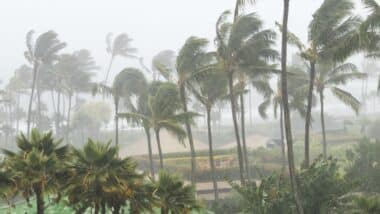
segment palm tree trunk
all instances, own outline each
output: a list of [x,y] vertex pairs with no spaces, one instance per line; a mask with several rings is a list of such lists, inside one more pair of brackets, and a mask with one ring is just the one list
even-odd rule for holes
[[111,213],[115,214],[119,214],[120,212],[120,207],[121,209],[120,205],[117,205],[113,207],[113,212]]
[[119,126],[118,121],[119,123],[118,116],[118,110],[119,102],[118,98],[115,98],[114,102],[115,106],[115,142],[117,146],[119,142]]
[[41,121],[41,94],[39,82],[37,82],[37,108],[38,112],[37,110],[37,128],[41,129],[40,128],[41,124],[40,125]]
[[[186,120],[185,125],[189,142],[191,155],[191,181],[192,185],[195,185],[196,183],[195,175],[196,167],[196,158],[194,144],[191,127],[190,122],[189,120]],[[184,84],[181,84],[180,88],[180,92],[181,100],[183,108],[184,113],[188,113],[186,97],[186,92]]]
[[17,95],[16,112],[15,110],[16,117],[15,115],[16,119],[16,134],[18,134],[19,130],[19,120],[20,122],[19,116],[20,102],[20,98],[21,96],[19,92],[18,91]]
[[107,84],[108,79],[110,72],[114,59],[114,55],[111,56],[111,57],[107,71],[107,72],[104,84]]
[[237,143],[238,158],[239,166],[239,171],[241,184],[243,184],[245,183],[244,176],[244,170],[243,157],[242,150],[240,140],[239,129],[236,114],[235,97],[233,87],[233,74],[230,70],[228,74],[229,87],[230,99],[232,116],[234,128],[235,135]]
[[95,205],[94,214],[98,214],[99,212],[99,203],[97,202],[95,202]]
[[104,200],[101,202],[101,214],[106,214],[106,204]]
[[302,214],[304,213],[302,205],[300,198],[298,194],[298,188],[295,175],[295,169],[293,147],[293,143],[291,127],[290,114],[289,104],[288,100],[287,81],[287,38],[289,10],[289,0],[284,0],[283,23],[282,39],[281,62],[281,76],[282,98],[284,114],[285,130],[287,144],[288,156],[288,162],[289,172],[292,190],[293,193],[298,214]]
[[152,151],[151,138],[150,132],[149,128],[144,128],[145,130],[146,135],[147,139],[148,148],[149,160],[151,176],[154,182],[155,179],[154,177],[155,177],[154,167]]
[[214,161],[213,146],[212,137],[211,118],[211,110],[208,106],[207,110],[206,115],[207,113],[207,122],[208,132],[209,150],[209,156],[210,166],[212,174],[213,185],[214,191],[214,196],[216,202],[219,199],[217,183],[215,173],[215,166]]
[[57,99],[57,108],[55,121],[56,125],[56,132],[59,137],[60,135],[60,106],[61,96],[61,92],[62,91],[58,90]]
[[70,128],[71,111],[72,105],[72,94],[67,95],[69,96],[69,102],[67,118],[66,133],[66,138],[67,142],[69,142]]
[[321,118],[322,133],[323,139],[323,157],[325,161],[327,158],[327,147],[326,136],[325,127],[324,110],[324,99],[323,88],[320,93],[320,97],[321,113],[320,111],[321,115],[320,114]]
[[281,137],[281,147],[282,163],[282,171],[285,172],[286,164],[286,157],[285,146],[284,131],[283,122],[284,124],[283,119],[283,111],[282,102],[280,105],[280,127],[281,131],[280,129]]
[[29,101],[28,111],[27,128],[27,135],[29,136],[30,131],[31,119],[32,104],[33,100],[34,93],[36,85],[37,76],[38,68],[38,64],[39,63],[35,62],[33,68],[33,77],[32,84],[31,93]]
[[40,185],[36,185],[33,189],[34,189],[34,192],[36,196],[36,200],[37,214],[44,214],[44,198],[42,188]]
[[162,170],[164,166],[163,161],[163,156],[161,147],[160,138],[159,131],[160,131],[159,129],[155,129],[156,143],[157,141],[159,155],[160,163],[160,169]]
[[310,164],[310,151],[309,146],[310,136],[311,118],[312,104],[313,100],[313,95],[315,76],[315,64],[314,62],[310,62],[310,68],[311,66],[310,73],[309,88],[308,95],[308,99],[306,116],[305,121],[305,141],[304,150],[305,148],[304,154],[305,156],[304,165],[307,169],[308,168]]
[[241,119],[241,129],[242,137],[243,149],[243,153],[245,168],[247,179],[249,179],[250,175],[248,160],[248,154],[246,144],[245,127],[245,109],[244,96],[242,93],[240,96],[240,101]]
[[169,214],[169,210],[167,208],[161,207],[161,214]]

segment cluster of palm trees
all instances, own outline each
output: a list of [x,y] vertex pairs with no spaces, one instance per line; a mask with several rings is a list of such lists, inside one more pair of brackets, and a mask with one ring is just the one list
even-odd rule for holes
[[[249,152],[246,144],[245,107],[247,92],[253,89],[265,99],[258,109],[262,117],[267,117],[266,110],[273,105],[275,118],[279,107],[282,150],[283,169],[288,164],[290,178],[298,212],[303,213],[301,201],[297,194],[296,167],[294,161],[291,121],[291,111],[296,111],[305,118],[304,167],[308,167],[310,163],[310,129],[312,121],[312,111],[318,97],[320,107],[322,130],[323,155],[327,159],[327,144],[325,122],[325,98],[328,91],[358,114],[361,103],[352,94],[341,87],[353,80],[367,77],[353,64],[346,60],[356,52],[365,52],[371,57],[379,56],[377,48],[379,43],[378,29],[380,25],[380,7],[376,0],[363,0],[364,5],[370,10],[370,14],[364,21],[354,13],[354,3],[350,0],[325,0],[315,13],[308,27],[308,44],[303,44],[299,38],[288,30],[289,0],[284,0],[284,14],[282,23],[276,24],[282,36],[282,46],[280,54],[275,48],[277,33],[273,30],[264,28],[262,21],[256,13],[246,13],[247,7],[254,4],[255,0],[237,0],[232,16],[230,11],[223,12],[215,24],[216,37],[214,49],[206,38],[189,37],[177,54],[168,50],[159,53],[152,61],[152,69],[145,66],[143,58],[136,56],[137,50],[131,46],[131,38],[126,34],[121,34],[112,39],[112,34],[107,35],[107,51],[111,56],[105,79],[99,83],[92,83],[93,71],[99,69],[88,51],[82,50],[69,54],[58,54],[67,45],[60,41],[56,33],[51,31],[42,34],[34,41],[32,31],[27,34],[27,50],[24,55],[33,68],[24,66],[20,69],[9,88],[19,96],[28,88],[24,85],[31,84],[27,118],[27,137],[34,122],[36,127],[42,128],[44,107],[41,97],[44,91],[50,91],[54,110],[55,130],[58,136],[64,136],[69,141],[72,106],[72,98],[80,93],[92,91],[93,95],[100,94],[112,97],[115,115],[115,143],[119,144],[119,119],[124,119],[143,128],[147,139],[151,179],[155,179],[151,134],[153,133],[157,144],[161,170],[165,167],[159,132],[164,129],[178,137],[180,142],[189,145],[191,161],[191,182],[195,186],[196,156],[192,129],[195,117],[203,116],[192,111],[189,103],[199,103],[203,106],[207,122],[210,167],[213,175],[214,199],[218,199],[217,183],[215,177],[215,170],[211,114],[216,104],[229,102],[236,142],[240,181],[243,185],[249,177]],[[136,68],[126,68],[116,75],[112,84],[108,84],[113,62],[119,56],[139,60],[143,70]],[[300,66],[287,66],[287,48],[288,44],[295,46],[304,64]],[[29,69],[32,81],[19,74]],[[271,81],[273,77],[278,78],[276,88],[272,87]],[[103,201],[96,201],[98,208],[109,202]],[[146,78],[144,71],[153,74],[151,78]],[[37,103],[33,114],[33,101]],[[60,103],[68,100],[68,105]],[[281,67],[276,65],[281,60]],[[79,151],[74,154],[80,155]]]
[[[79,149],[66,145],[62,145],[62,140],[56,140],[51,132],[41,133],[35,129],[31,129],[30,138],[21,133],[17,138],[18,151],[2,150],[6,157],[1,163],[0,180],[1,198],[7,200],[12,205],[13,197],[23,196],[29,204],[31,199],[35,200],[36,213],[43,214],[49,206],[59,202],[66,203],[77,213],[84,213],[90,209],[97,213],[105,213],[109,210],[116,214],[123,213],[122,209],[129,209],[130,213],[153,212],[155,208],[160,208],[162,213],[187,213],[192,210],[202,208],[195,197],[195,190],[191,185],[187,185],[176,175],[161,171],[157,181],[152,181],[143,174],[136,170],[137,164],[130,158],[120,158],[117,146],[111,146],[111,142],[105,143],[96,142],[89,139],[83,148]],[[47,197],[55,197],[47,201]]]

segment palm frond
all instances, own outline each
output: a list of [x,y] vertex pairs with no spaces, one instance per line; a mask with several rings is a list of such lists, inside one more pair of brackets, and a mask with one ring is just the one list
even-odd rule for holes
[[355,111],[356,115],[357,114],[359,113],[360,103],[352,94],[336,87],[332,87],[334,88],[331,88],[333,94],[341,101]]

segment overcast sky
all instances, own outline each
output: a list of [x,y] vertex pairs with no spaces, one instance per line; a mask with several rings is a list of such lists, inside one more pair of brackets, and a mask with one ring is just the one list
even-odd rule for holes
[[[58,33],[61,40],[67,42],[68,46],[63,52],[69,52],[83,48],[88,49],[92,52],[99,66],[104,68],[109,58],[105,50],[105,37],[108,32],[119,33],[124,32],[128,34],[134,39],[133,44],[139,50],[139,54],[149,61],[153,55],[161,50],[167,49],[178,50],[187,38],[192,35],[206,37],[212,40],[215,35],[214,30],[215,23],[219,15],[224,11],[234,7],[235,0],[147,0],[143,1],[121,0],[8,0],[2,2],[0,9],[0,24],[2,31],[0,35],[0,79],[7,79],[19,65],[26,62],[23,56],[25,48],[25,35],[32,28],[39,34],[51,29]],[[312,14],[322,1],[318,0],[292,0],[291,6],[290,25],[291,30],[306,40],[306,27],[311,18]],[[264,19],[266,26],[273,27],[276,20],[281,20],[282,12],[282,0],[262,0],[257,3],[254,10]],[[122,67],[134,65],[133,61],[117,58],[113,72],[114,75]]]

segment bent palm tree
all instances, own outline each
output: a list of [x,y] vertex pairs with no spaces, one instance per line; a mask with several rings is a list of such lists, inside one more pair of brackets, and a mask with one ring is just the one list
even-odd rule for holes
[[106,49],[107,53],[111,55],[111,56],[105,79],[104,84],[107,84],[108,79],[111,69],[114,60],[116,56],[120,56],[128,58],[136,58],[136,56],[134,55],[137,51],[137,49],[132,47],[130,43],[132,42],[132,39],[125,33],[120,34],[112,41],[113,34],[112,33],[108,33],[106,37],[106,43],[107,47]]
[[53,61],[58,59],[57,53],[67,45],[58,40],[58,34],[53,31],[49,31],[42,34],[33,42],[33,37],[34,31],[32,30],[27,33],[26,40],[27,50],[24,54],[29,63],[33,65],[33,76],[32,80],[31,93],[29,101],[28,109],[27,130],[27,135],[29,135],[31,122],[32,103],[37,81],[37,77],[39,68],[41,64],[47,64]]
[[126,68],[119,73],[115,78],[112,87],[100,83],[95,85],[93,88],[93,95],[96,95],[97,93],[101,93],[104,95],[111,96],[113,97],[115,112],[115,142],[118,146],[119,138],[119,129],[118,122],[119,104],[121,99],[124,98],[128,108],[134,109],[131,98],[133,95],[138,96],[143,93],[146,89],[147,83],[145,77],[141,71],[137,69],[133,68]]
[[287,69],[287,51],[288,29],[289,7],[289,0],[284,0],[282,25],[283,29],[282,28],[281,59],[281,86],[282,100],[284,115],[285,132],[287,145],[288,159],[288,164],[291,187],[294,198],[297,211],[298,214],[302,214],[304,213],[302,205],[298,192],[298,186],[296,182],[295,168],[294,159],[293,144],[293,140],[291,128],[290,113],[288,94]]
[[353,109],[358,115],[360,104],[360,102],[350,93],[338,87],[340,85],[345,85],[349,81],[365,78],[366,74],[358,72],[358,71],[355,65],[350,63],[347,63],[334,67],[325,62],[319,69],[315,81],[315,86],[320,98],[321,116],[321,120],[323,141],[323,155],[324,159],[327,159],[327,147],[325,126],[324,113],[324,95],[326,89],[330,89],[333,95],[346,105]]
[[186,131],[182,128],[182,124],[188,119],[196,115],[190,112],[188,113],[177,113],[181,106],[179,95],[176,85],[172,83],[152,82],[149,88],[149,94],[140,98],[146,101],[140,101],[146,105],[146,111],[140,112],[135,112],[119,113],[117,118],[122,118],[141,124],[154,131],[158,148],[160,163],[160,167],[162,170],[164,166],[163,161],[163,155],[161,146],[160,133],[161,129],[165,129],[177,137],[182,143],[186,135]]
[[[211,121],[211,115],[212,109],[216,104],[219,101],[224,98],[227,94],[227,79],[224,73],[219,70],[214,70],[206,73],[199,74],[194,83],[190,85],[192,94],[196,97],[199,102],[205,107],[206,111],[208,133],[209,153],[209,159],[213,182],[214,194],[215,200],[219,200],[216,177],[215,172],[215,168],[213,148],[212,132]],[[206,58],[207,63],[213,62],[213,58],[207,60]]]
[[[311,115],[312,107],[313,103],[314,83],[316,75],[316,64],[322,60],[343,61],[350,56],[359,44],[359,35],[357,31],[359,27],[360,21],[359,17],[354,16],[353,13],[354,5],[351,0],[343,0],[339,1],[331,0],[325,0],[317,11],[314,13],[313,18],[308,27],[308,37],[310,46],[308,47],[302,43],[300,39],[295,35],[289,32],[288,35],[288,42],[296,46],[299,50],[299,55],[310,65],[310,73],[308,94],[308,100],[305,124],[305,154],[304,165],[308,168],[310,161],[310,152],[309,145],[310,137]],[[351,46],[350,50],[341,47],[345,47],[347,46]],[[281,30],[281,25],[277,24]]]

